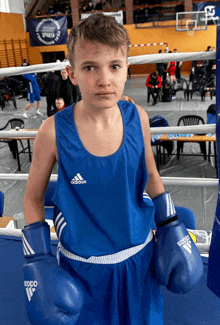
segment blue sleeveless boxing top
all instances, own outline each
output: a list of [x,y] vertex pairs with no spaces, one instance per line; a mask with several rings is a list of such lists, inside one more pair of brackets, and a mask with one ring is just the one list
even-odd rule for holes
[[64,248],[77,255],[87,258],[91,256],[109,255],[128,248],[144,243],[153,224],[154,214],[154,206],[150,198],[144,201],[143,194],[148,178],[148,173],[146,168],[144,143],[139,114],[135,105],[124,101],[117,102],[123,118],[123,140],[118,150],[112,155],[101,157],[95,156],[88,152],[80,140],[74,120],[74,105],[66,108],[55,115],[55,125],[58,156],[58,178],[53,200],[55,204],[54,215],[54,224],[59,239]]

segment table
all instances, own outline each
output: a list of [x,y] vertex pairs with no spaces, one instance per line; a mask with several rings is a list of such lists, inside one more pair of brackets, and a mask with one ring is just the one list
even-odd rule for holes
[[[172,135],[162,134],[159,139],[155,139],[156,149],[156,162],[158,170],[159,170],[159,166],[162,161],[161,157],[165,155],[165,151],[161,155],[161,150],[160,141],[174,141],[193,142],[209,142],[208,155],[208,161],[210,161],[210,157],[212,156],[211,151],[211,143],[213,143],[214,154],[213,155],[215,159],[215,167],[218,175],[217,164],[217,159],[216,140],[216,135],[210,136],[212,135],[200,135],[184,136],[180,136],[171,138]],[[197,156],[199,155],[193,154],[182,154],[184,155]]]
[[[28,153],[29,155],[29,159],[30,163],[32,159],[31,153],[32,155],[30,144],[30,140],[35,140],[35,137],[32,136],[22,137],[17,136],[19,137],[7,138],[0,138],[0,140],[4,140],[9,141],[12,143],[12,141],[15,141],[13,146],[10,147],[10,148],[17,159],[18,169],[20,172],[21,170],[20,159],[19,155],[23,153]],[[18,141],[20,141],[21,140],[27,140],[27,146],[22,148],[20,151],[18,148]],[[21,129],[21,131],[39,131],[36,129]],[[13,131],[15,131],[14,129]],[[18,130],[17,132],[19,132]]]

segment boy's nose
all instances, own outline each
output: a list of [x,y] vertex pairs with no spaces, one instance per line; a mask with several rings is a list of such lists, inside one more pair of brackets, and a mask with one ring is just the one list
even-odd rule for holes
[[98,85],[104,87],[109,86],[110,84],[110,76],[108,72],[104,70],[105,71],[100,71],[98,78]]

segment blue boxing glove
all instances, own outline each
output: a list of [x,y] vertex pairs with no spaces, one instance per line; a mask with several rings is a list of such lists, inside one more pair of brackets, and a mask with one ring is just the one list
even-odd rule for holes
[[192,287],[198,283],[203,274],[203,263],[198,250],[187,230],[184,224],[179,221],[172,201],[169,193],[165,192],[152,200],[155,206],[155,221],[157,228],[155,250],[153,258],[153,263],[154,273],[158,282],[172,292],[177,293],[185,293],[191,290]]
[[23,230],[23,243],[24,253],[26,260],[26,264],[24,264],[24,283],[26,294],[26,307],[28,316],[31,324],[38,325],[74,325],[79,317],[83,304],[83,293],[79,283],[58,265],[57,259],[52,255],[50,241],[50,230],[49,225],[45,222],[38,222],[25,226]]

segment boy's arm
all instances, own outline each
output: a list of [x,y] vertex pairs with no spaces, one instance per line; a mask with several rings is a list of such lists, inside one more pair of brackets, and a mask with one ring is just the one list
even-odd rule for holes
[[56,257],[52,255],[50,236],[50,226],[45,222],[44,207],[44,196],[51,173],[53,167],[56,161],[57,154],[55,137],[54,120],[53,116],[46,120],[40,128],[34,143],[34,152],[24,200],[24,210],[26,225],[22,231],[23,235],[22,237],[25,262],[23,267],[24,273],[24,284],[26,291],[26,304],[27,314],[31,324],[58,324],[63,325],[76,323],[78,319],[83,305],[84,295],[81,285],[77,279],[76,279],[59,266]]
[[48,183],[52,170],[57,158],[56,141],[55,134],[54,119],[54,115],[45,121],[41,126],[37,134],[36,138],[34,142],[32,163],[30,169],[29,175],[24,198],[24,215],[26,224],[32,223],[45,220],[44,203],[44,197]]
[[203,272],[203,263],[198,250],[191,238],[184,224],[179,221],[176,213],[175,208],[169,193],[165,192],[160,175],[157,170],[152,151],[150,141],[150,130],[148,118],[146,118],[144,110],[138,107],[142,125],[143,134],[145,142],[145,147],[146,163],[149,175],[149,177],[146,188],[146,191],[153,200],[155,208],[155,223],[157,227],[156,238],[157,238],[154,251],[153,260],[153,265],[155,277],[161,285],[166,286],[168,290],[177,293],[185,293],[192,289],[192,287],[196,285],[202,276]]
[[161,178],[157,169],[152,149],[151,144],[151,139],[150,130],[149,119],[147,114],[140,106],[136,105],[138,110],[141,121],[142,130],[145,144],[145,150],[146,164],[149,176],[147,184],[145,189],[148,194],[151,198],[153,198],[159,195],[165,191]]

